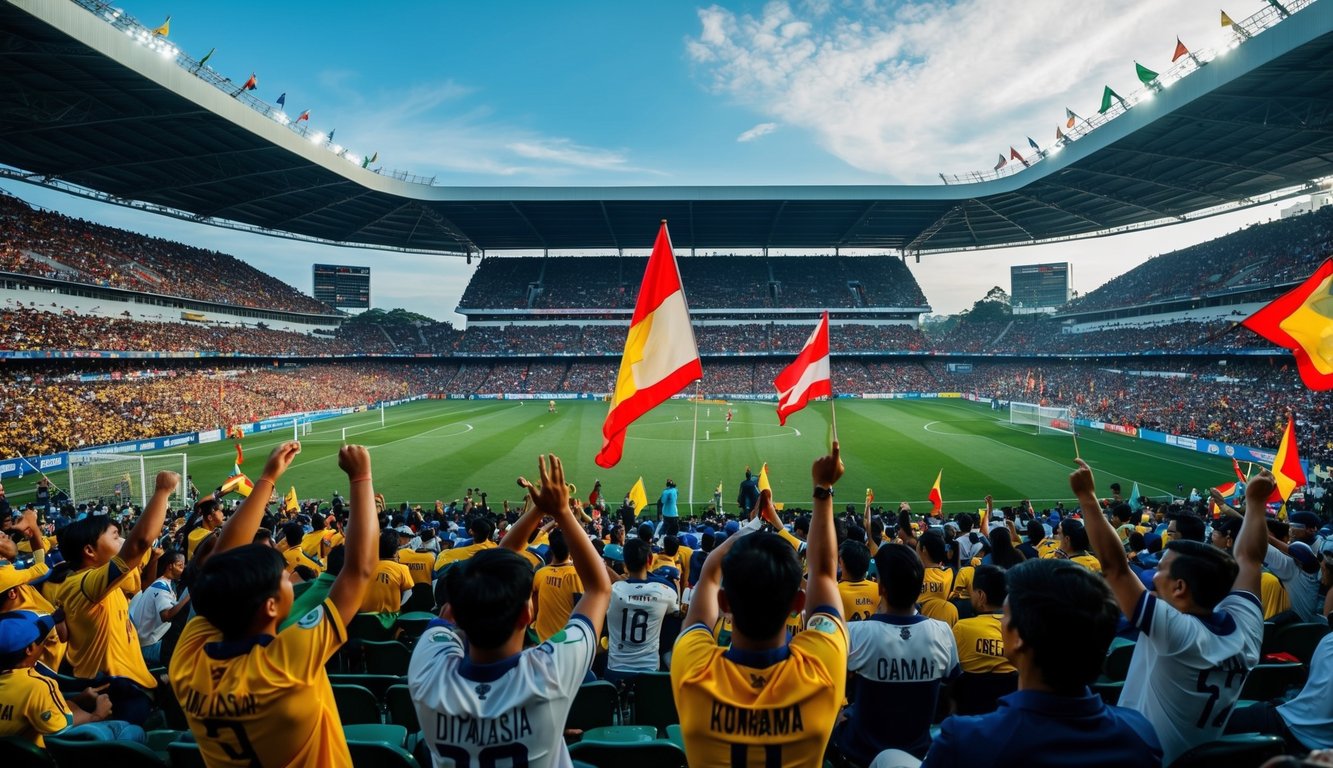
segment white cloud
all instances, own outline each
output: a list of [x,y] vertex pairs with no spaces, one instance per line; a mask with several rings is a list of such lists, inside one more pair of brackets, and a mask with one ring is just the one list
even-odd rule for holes
[[610,150],[587,147],[576,144],[569,139],[559,138],[516,142],[508,144],[508,149],[518,156],[536,160],[549,161],[572,167],[596,170],[622,172],[647,170],[629,165],[627,152],[620,150]]
[[[1104,83],[1124,94],[1138,87],[1132,64],[1134,58],[1159,71],[1167,69],[1177,33],[1195,49],[1212,45],[1222,38],[1215,14],[1190,3],[1162,3],[1158,0],[1024,0],[959,0],[953,3],[879,4],[865,0],[811,0],[795,5],[777,0],[752,16],[716,6],[699,9],[700,35],[685,41],[686,53],[709,88],[762,116],[809,131],[822,148],[855,168],[881,174],[895,181],[934,181],[937,174],[989,168],[996,153],[1033,137],[1044,146],[1052,141],[1066,103],[1082,115],[1095,112]],[[1263,4],[1248,0],[1235,10],[1246,15]]]
[[764,122],[756,125],[740,134],[737,138],[737,142],[746,143],[771,133],[777,129],[777,124],[772,122]]

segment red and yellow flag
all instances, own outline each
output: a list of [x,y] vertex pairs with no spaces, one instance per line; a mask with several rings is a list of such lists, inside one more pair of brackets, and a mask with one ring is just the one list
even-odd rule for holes
[[1328,259],[1307,280],[1261,309],[1241,324],[1267,339],[1292,351],[1296,359],[1300,375],[1306,386],[1313,390],[1333,390],[1333,285],[1333,259]]
[[928,499],[932,505],[932,511],[936,514],[940,514],[942,510],[942,494],[941,490],[942,470],[941,469],[928,495]]
[[243,454],[242,445],[239,441],[235,443],[236,455],[235,464],[238,468],[243,462]]
[[594,460],[600,467],[614,467],[622,457],[625,434],[630,424],[702,376],[701,364],[678,269],[674,258],[665,219],[661,225],[649,259],[632,318],[609,412],[603,426],[603,447]]
[[221,487],[224,493],[235,491],[244,497],[248,497],[253,490],[253,483],[245,474],[238,473],[227,479]]
[[1294,430],[1294,418],[1289,415],[1287,425],[1282,438],[1272,467],[1272,471],[1277,487],[1274,495],[1269,501],[1286,501],[1296,487],[1306,484],[1306,477],[1300,462]]

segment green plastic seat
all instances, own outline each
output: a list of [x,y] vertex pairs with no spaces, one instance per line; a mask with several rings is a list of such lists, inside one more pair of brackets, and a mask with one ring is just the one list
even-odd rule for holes
[[663,732],[669,725],[679,723],[679,716],[675,704],[669,672],[644,673],[635,679],[634,692],[633,723],[641,725],[650,725]]
[[416,732],[421,730],[414,704],[411,697],[409,687],[405,684],[399,684],[390,687],[386,692],[385,701],[387,706],[389,722],[406,727],[410,732]]
[[666,725],[666,739],[676,744],[684,750],[683,732],[682,727],[678,724]]
[[394,630],[390,627],[386,627],[383,621],[378,614],[358,613],[347,626],[347,633],[349,640],[364,641],[387,641],[393,639]]
[[352,724],[343,726],[344,735],[349,743],[354,740],[364,742],[382,742],[404,748],[408,741],[408,729],[400,725],[392,724]]
[[371,691],[377,701],[383,701],[389,688],[396,685],[405,684],[405,677],[392,675],[352,674],[329,674],[330,685],[355,685],[363,687]]
[[422,768],[412,754],[402,747],[381,741],[368,741],[354,740],[349,737],[347,742],[353,766],[372,766],[376,768]]
[[406,676],[411,655],[406,645],[396,640],[387,641],[362,641],[360,645],[364,654],[367,674],[379,675]]
[[[428,583],[414,585],[407,600],[402,607],[403,614],[417,613],[421,612],[432,613],[435,606],[434,598],[433,585]],[[400,615],[400,621],[404,618]]]
[[1266,701],[1284,696],[1289,688],[1295,687],[1299,688],[1304,682],[1306,676],[1305,667],[1301,663],[1292,662],[1277,664],[1260,664],[1251,669],[1245,680],[1240,693],[1240,698],[1245,700]]
[[615,685],[605,681],[595,681],[581,685],[571,705],[565,727],[569,729],[584,731],[599,727],[614,725],[615,713],[619,706],[619,694]]
[[363,686],[355,685],[331,685],[332,691],[341,722],[345,725],[371,724],[376,725],[383,723],[378,701],[372,692]]
[[145,745],[129,741],[103,741],[90,739],[64,739],[57,736],[47,736],[45,742],[47,751],[58,766],[95,766],[99,768],[170,768],[167,759]]
[[580,742],[570,746],[570,754],[572,759],[587,763],[598,768],[686,768],[686,759],[684,750],[671,741],[659,739],[647,742],[614,743],[604,742]]
[[1126,679],[1135,647],[1133,642],[1113,646],[1108,653],[1104,662],[1103,675],[1109,682],[1122,681]]
[[8,768],[54,768],[54,762],[48,753],[28,740],[16,737],[0,738],[0,764]]
[[614,725],[594,728],[585,731],[580,742],[596,741],[600,742],[621,743],[651,742],[657,739],[657,729],[650,725]]
[[1124,681],[1117,681],[1111,682],[1099,681],[1093,684],[1092,689],[1096,693],[1102,698],[1104,703],[1112,706],[1117,705],[1124,686]]
[[207,768],[197,743],[193,741],[177,741],[169,744],[167,750],[172,768]]
[[1285,652],[1302,661],[1308,668],[1313,658],[1315,648],[1330,630],[1328,622],[1312,622],[1283,625],[1276,630],[1272,642],[1272,652],[1277,653]]
[[1284,741],[1281,737],[1255,734],[1245,734],[1224,737],[1195,747],[1182,754],[1170,764],[1170,768],[1252,768],[1284,753]]

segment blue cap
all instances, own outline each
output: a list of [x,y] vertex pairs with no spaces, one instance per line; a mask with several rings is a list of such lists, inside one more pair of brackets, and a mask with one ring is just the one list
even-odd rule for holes
[[623,546],[616,544],[607,544],[603,550],[603,557],[614,562],[623,562]]
[[32,644],[42,642],[62,618],[59,614],[39,614],[29,611],[10,611],[0,615],[0,656],[12,656],[22,652]]
[[1301,526],[1308,529],[1317,529],[1322,525],[1322,521],[1315,513],[1307,511],[1298,511],[1290,514],[1288,520],[1291,525]]
[[740,528],[740,523],[734,520],[730,520],[725,524],[724,529],[727,534],[734,534],[738,532]]
[[1289,556],[1307,570],[1317,570],[1318,559],[1313,550],[1308,545],[1303,542],[1295,542],[1289,545],[1288,552]]
[[681,538],[681,543],[691,549],[697,549],[699,545],[699,537],[692,533],[686,533]]

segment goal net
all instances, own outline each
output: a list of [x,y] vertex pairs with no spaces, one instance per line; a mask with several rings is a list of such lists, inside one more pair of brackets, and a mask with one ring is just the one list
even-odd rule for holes
[[133,503],[143,509],[152,494],[157,473],[166,470],[176,472],[182,477],[180,483],[169,499],[170,506],[176,508],[185,506],[188,464],[187,455],[179,453],[149,456],[126,454],[73,452],[69,456],[69,494],[74,504],[86,503],[98,506],[116,506]]
[[1073,421],[1069,408],[1044,406],[1032,403],[1010,402],[1009,407],[1009,424],[1014,425],[1035,427],[1036,434],[1070,434],[1073,429]]

